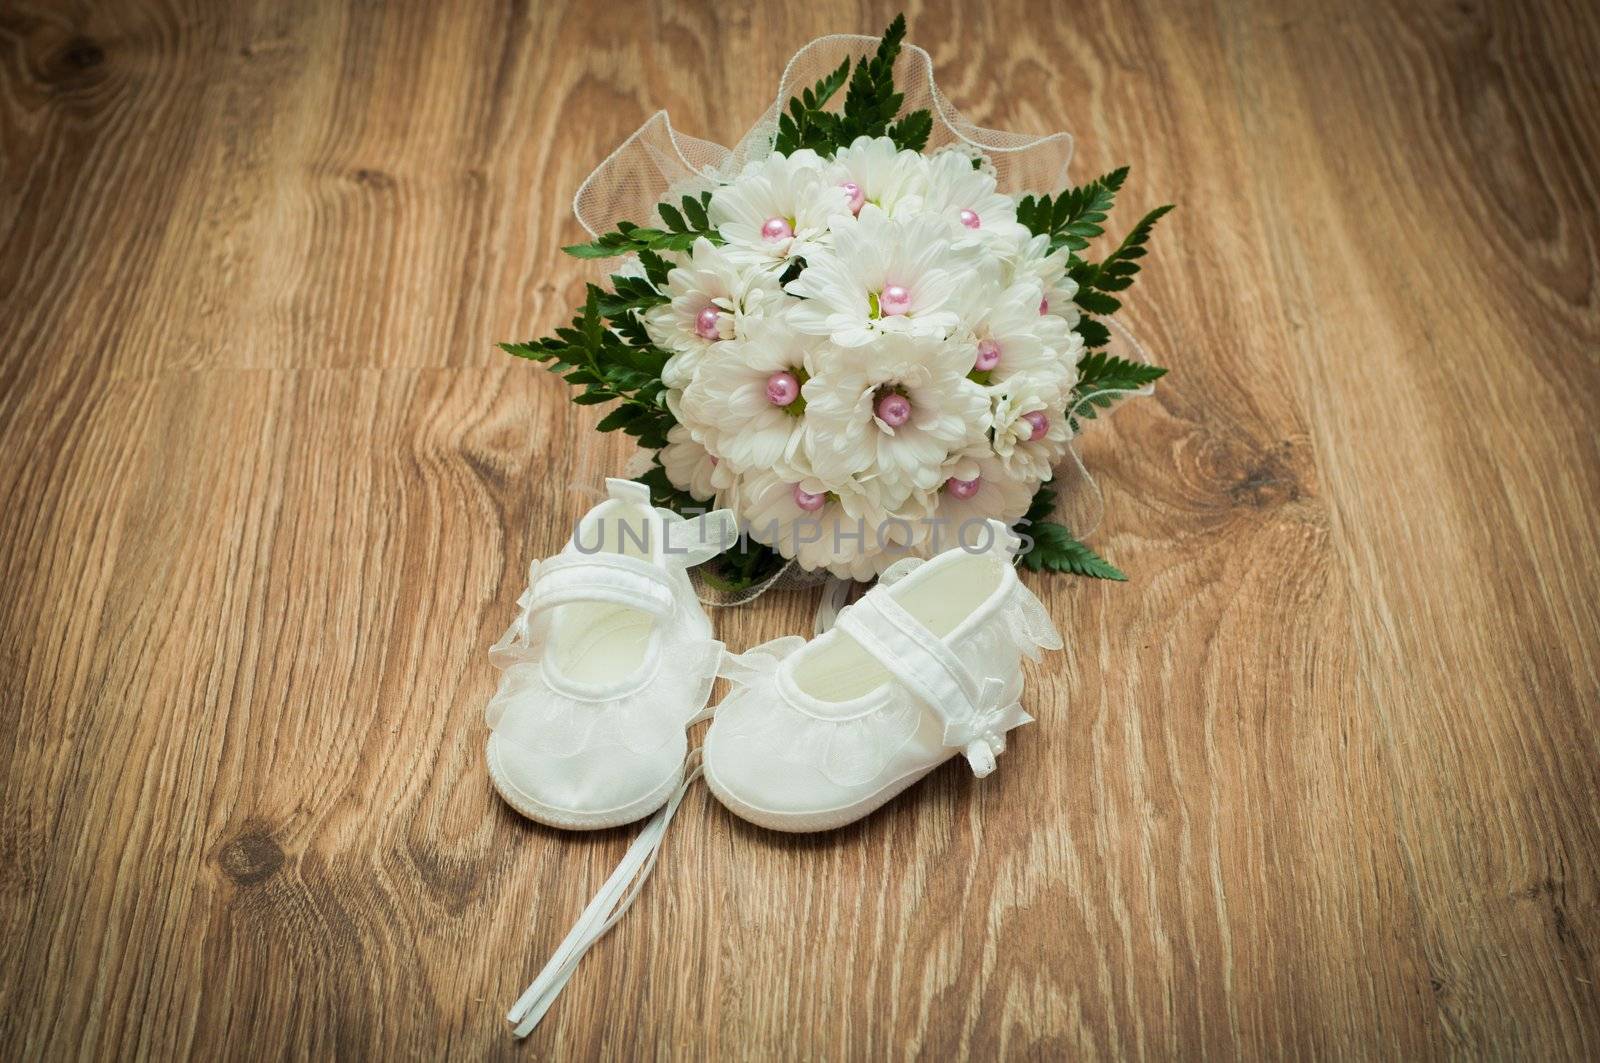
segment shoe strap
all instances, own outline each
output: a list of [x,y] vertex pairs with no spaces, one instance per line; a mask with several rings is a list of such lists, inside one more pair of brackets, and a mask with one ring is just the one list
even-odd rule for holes
[[977,677],[948,645],[906,610],[884,587],[876,588],[840,614],[835,627],[852,638],[900,683],[938,715],[944,725],[943,739],[946,746],[963,750],[976,775],[983,777],[994,769],[996,755],[1003,750],[1006,730],[1031,720],[1017,702],[1004,703],[1005,681],[995,676]]
[[664,562],[669,566],[688,568],[701,564],[726,551],[738,541],[739,531],[737,519],[731,509],[717,509],[694,517],[670,522],[665,525]]
[[615,553],[573,554],[559,555],[540,563],[527,603],[528,615],[567,604],[581,602],[602,602],[631,607],[663,619],[671,616],[675,609],[675,597],[668,575],[660,566],[650,561]]
[[[739,531],[736,515],[729,509],[715,509],[690,518],[679,519],[668,511],[659,511],[669,518],[664,527],[664,562],[670,567],[690,568],[703,563],[731,548],[738,541]],[[609,477],[606,482],[608,499],[654,509],[649,487],[636,481]]]

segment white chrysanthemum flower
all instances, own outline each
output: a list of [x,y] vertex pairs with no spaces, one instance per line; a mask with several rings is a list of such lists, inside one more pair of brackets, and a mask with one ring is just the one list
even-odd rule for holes
[[786,289],[803,300],[789,315],[797,330],[830,337],[842,347],[860,347],[880,336],[900,334],[945,337],[960,324],[959,308],[969,296],[983,260],[970,250],[955,249],[947,226],[935,215],[919,214],[899,221],[874,206],[867,205],[858,219],[838,218],[833,228],[834,249],[808,258],[807,267]]
[[803,387],[807,419],[813,425],[813,459],[824,467],[842,470],[870,481],[881,481],[886,491],[930,490],[938,485],[940,469],[947,455],[981,440],[989,422],[990,400],[983,388],[966,377],[971,366],[969,350],[961,344],[928,337],[887,334],[866,348],[840,350],[816,363],[816,371]]
[[837,152],[825,172],[830,183],[845,189],[852,213],[859,213],[864,204],[873,204],[891,215],[917,210],[928,189],[927,159],[915,151],[897,149],[890,138],[862,136]]
[[990,389],[994,397],[992,417],[992,449],[1009,473],[1016,478],[1037,481],[1048,478],[1055,463],[1065,454],[1071,437],[1070,426],[1064,407],[1067,396],[1052,384],[1040,381],[1027,375],[1018,375]]
[[1060,315],[1038,313],[1041,290],[1035,281],[1023,280],[992,296],[966,320],[971,330],[974,378],[985,384],[1001,383],[1023,373],[1064,395],[1077,382],[1077,365],[1083,355],[1083,340]]
[[1029,236],[1024,228],[1010,259],[1012,265],[1010,279],[1012,283],[1031,279],[1039,285],[1043,294],[1038,310],[1041,315],[1052,314],[1066,320],[1069,327],[1075,327],[1081,315],[1074,301],[1079,286],[1068,274],[1069,252],[1064,248],[1051,253],[1047,236]]
[[957,151],[947,150],[933,156],[927,161],[928,189],[921,208],[945,219],[960,242],[969,241],[980,243],[998,255],[1011,256],[1031,234],[1017,221],[1015,200],[997,191],[996,180],[992,174],[974,166],[971,158]]
[[846,193],[825,179],[822,159],[807,148],[786,156],[775,153],[746,165],[737,178],[713,191],[709,209],[710,220],[724,239],[730,256],[750,264],[776,266],[797,255],[808,255],[817,243],[827,238],[829,217],[848,210]]
[[890,514],[870,492],[850,480],[829,485],[807,475],[797,480],[776,471],[758,471],[746,477],[739,487],[740,514],[751,537],[775,549],[807,571],[825,570],[843,579],[870,580],[895,561],[911,552],[925,530],[916,512],[910,517]]
[[680,419],[736,472],[792,464],[808,429],[802,388],[828,350],[827,342],[795,331],[782,316],[751,320],[744,336],[717,346],[705,355],[694,378],[679,400]]
[[672,353],[662,372],[662,381],[675,390],[686,386],[701,355],[714,343],[734,338],[742,331],[744,319],[762,314],[763,303],[782,299],[776,280],[770,273],[743,268],[729,254],[701,238],[668,274],[664,290],[671,302],[651,308],[642,316],[646,331],[654,345]]
[[980,540],[986,520],[997,519],[1010,526],[1025,516],[1040,480],[1018,478],[1007,470],[1003,462],[985,446],[950,458],[940,472],[945,478],[934,497],[928,533],[920,545],[927,557],[960,545],[974,546]]
[[672,426],[667,435],[667,445],[660,451],[658,456],[668,479],[676,488],[687,492],[699,501],[711,500],[726,492],[734,483],[733,471],[722,464],[719,459],[693,438],[690,431],[684,424]]

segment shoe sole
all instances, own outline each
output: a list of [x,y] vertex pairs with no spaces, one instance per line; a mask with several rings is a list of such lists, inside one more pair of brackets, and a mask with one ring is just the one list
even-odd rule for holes
[[947,759],[904,777],[866,799],[851,805],[817,812],[797,813],[774,812],[749,805],[736,798],[718,782],[709,762],[703,765],[703,774],[708,786],[718,801],[739,817],[758,826],[785,833],[810,833],[837,829],[869,815],[946,763]]
[[683,773],[681,766],[659,787],[644,797],[618,808],[593,813],[554,808],[537,801],[514,787],[503,775],[496,752],[492,746],[485,751],[491,783],[502,799],[521,815],[547,826],[570,830],[598,830],[626,825],[645,818],[663,806],[682,783]]

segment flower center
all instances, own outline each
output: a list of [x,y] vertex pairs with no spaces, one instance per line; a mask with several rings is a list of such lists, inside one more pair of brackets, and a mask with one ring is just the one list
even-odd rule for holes
[[946,481],[945,488],[950,495],[961,500],[969,500],[978,493],[981,483],[981,476],[975,476],[969,480],[964,480],[953,478]]
[[980,216],[974,211],[969,208],[963,208],[959,213],[959,221],[966,227],[970,229],[978,229],[980,226]]
[[1041,298],[1038,311],[1041,316],[1048,313],[1050,305],[1048,298]]
[[974,362],[974,369],[981,372],[986,372],[995,368],[1001,360],[1002,349],[998,343],[991,339],[985,338],[978,343],[976,356]]
[[1021,419],[1032,427],[1027,441],[1038,441],[1046,436],[1050,428],[1050,419],[1046,414],[1040,411],[1033,411],[1023,415]]
[[785,408],[794,403],[800,394],[800,382],[794,374],[786,370],[781,370],[771,374],[767,380],[765,390],[767,399],[771,405]]
[[774,216],[767,219],[762,225],[761,232],[764,239],[768,241],[777,241],[792,238],[794,234],[793,221],[782,217]]
[[701,338],[714,341],[720,339],[720,321],[721,311],[714,305],[709,305],[697,312],[695,324],[695,331]]
[[906,424],[910,419],[912,411],[911,403],[903,394],[891,391],[882,395],[877,399],[874,410],[876,417],[891,428],[897,428]]
[[806,491],[800,483],[796,483],[793,487],[792,492],[793,501],[798,508],[806,512],[815,512],[821,509],[826,503],[826,495],[822,493],[814,493]]
[[904,315],[910,310],[912,302],[911,294],[907,288],[898,284],[887,284],[877,298],[879,316],[893,316]]
[[864,193],[860,186],[855,181],[844,181],[839,186],[847,196],[849,209],[852,215],[858,215],[866,201]]

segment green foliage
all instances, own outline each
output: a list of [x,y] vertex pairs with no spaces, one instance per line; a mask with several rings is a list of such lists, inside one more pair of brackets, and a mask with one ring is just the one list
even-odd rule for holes
[[608,258],[632,253],[674,251],[689,251],[697,239],[705,239],[715,245],[723,244],[722,236],[710,223],[708,215],[711,191],[704,191],[698,197],[683,196],[681,209],[664,202],[657,207],[666,229],[647,228],[628,221],[618,222],[616,230],[602,235],[592,242],[563,247],[565,253],[584,259]]
[[1024,196],[1018,205],[1018,221],[1036,235],[1049,236],[1051,252],[1065,248],[1074,254],[1087,248],[1092,239],[1104,233],[1102,226],[1128,173],[1128,167],[1123,167],[1083,185],[1063,191],[1056,196]]
[[1114,294],[1132,287],[1155,223],[1173,208],[1169,205],[1158,207],[1143,216],[1114,251],[1097,264],[1080,256],[1095,238],[1104,234],[1104,225],[1129,172],[1124,166],[1083,185],[1065,191],[1055,196],[1026,196],[1018,204],[1018,220],[1037,236],[1048,236],[1050,252],[1068,251],[1068,272],[1079,287],[1073,301],[1083,314],[1075,328],[1091,351],[1109,344],[1109,329],[1093,315],[1110,316],[1121,308],[1121,300]]
[[669,303],[670,299],[659,291],[646,277],[635,276],[613,275],[611,279],[615,291],[601,293],[599,307],[602,316],[613,320],[621,318],[630,311],[641,312],[654,306]]
[[923,109],[911,113],[888,127],[887,134],[898,149],[921,152],[925,147],[932,130],[932,118],[929,110]]
[[1153,209],[1140,219],[1118,247],[1100,263],[1076,262],[1069,272],[1080,287],[1075,299],[1080,308],[1092,313],[1109,316],[1121,307],[1121,301],[1109,293],[1123,291],[1130,287],[1141,267],[1138,261],[1147,254],[1147,244],[1155,223],[1172,209],[1170,204]]
[[[790,99],[787,111],[781,115],[773,149],[784,156],[806,147],[829,157],[861,136],[890,137],[900,149],[923,151],[932,130],[932,116],[925,108],[897,118],[905,96],[894,88],[893,66],[901,50],[906,32],[905,16],[898,14],[882,37],[873,56],[852,65],[849,59],[800,95]],[[849,81],[842,109],[830,112],[825,107]]]
[[1109,355],[1106,351],[1094,351],[1084,356],[1078,365],[1079,379],[1072,392],[1067,409],[1073,419],[1072,428],[1075,433],[1080,428],[1077,418],[1095,419],[1097,409],[1106,409],[1113,405],[1121,393],[1137,391],[1166,374],[1168,369]]
[[1086,314],[1082,314],[1074,329],[1082,338],[1087,349],[1092,350],[1105,346],[1110,342],[1110,329],[1103,323]]
[[[545,367],[581,390],[571,398],[576,405],[592,405],[619,400],[619,405],[607,413],[597,426],[600,431],[621,430],[637,439],[640,446],[656,450],[666,444],[666,433],[675,422],[665,404],[665,387],[660,378],[667,357],[659,348],[632,342],[604,323],[603,301],[615,298],[591,283],[584,306],[569,326],[557,329],[554,336],[531,342],[500,344],[508,354],[544,363]],[[624,317],[634,321],[632,310],[624,309]]]
[[1167,369],[1110,355],[1102,351],[1086,354],[1078,366],[1079,379],[1075,390],[1083,394],[1098,390],[1134,391],[1166,375]]
[[1087,577],[1125,582],[1127,576],[1084,544],[1073,538],[1065,526],[1046,519],[1054,510],[1056,494],[1045,484],[1039,488],[1023,521],[1023,529],[1032,540],[1032,544],[1020,559],[1022,565],[1033,571],[1066,572]]
[[898,14],[885,32],[873,57],[865,62],[858,62],[850,79],[839,130],[839,146],[847,145],[859,136],[887,136],[888,126],[898,113],[904,98],[893,86],[893,65],[900,52],[906,32],[906,22],[903,14]]
[[785,156],[805,147],[831,156],[838,143],[839,115],[825,110],[825,106],[846,82],[851,64],[848,57],[832,72],[821,79],[811,88],[805,89],[800,96],[791,98],[788,112],[780,115],[778,135],[774,143],[774,151]]
[[743,537],[737,545],[708,562],[700,571],[707,582],[717,589],[727,592],[736,592],[748,589],[772,577],[784,564],[783,558],[771,548]]

